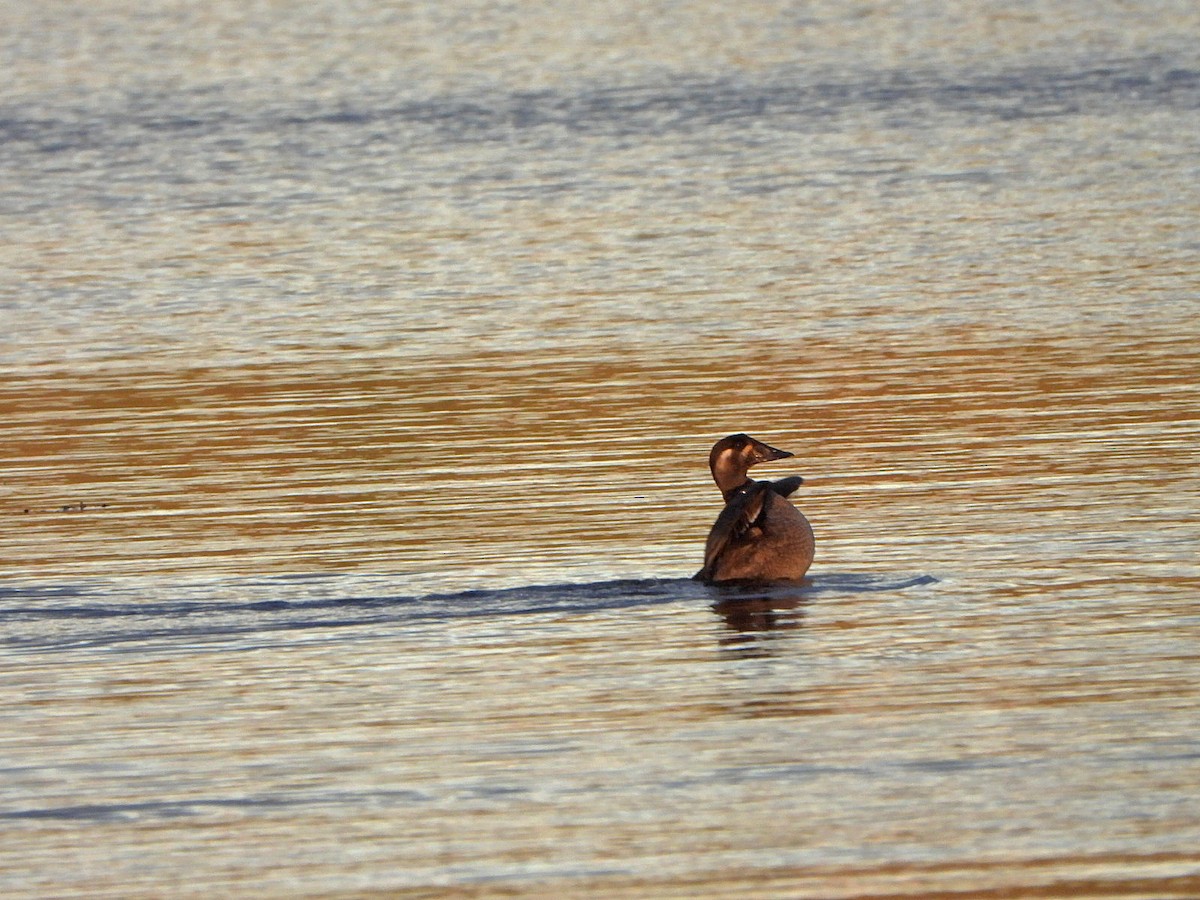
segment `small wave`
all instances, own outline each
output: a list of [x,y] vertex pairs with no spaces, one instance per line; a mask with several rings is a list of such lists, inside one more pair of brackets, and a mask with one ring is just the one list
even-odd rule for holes
[[386,592],[387,579],[371,578],[366,594],[360,577],[335,575],[302,581],[286,577],[138,588],[128,583],[7,588],[0,597],[0,618],[8,632],[2,644],[14,649],[45,651],[106,647],[136,649],[152,644],[261,646],[264,638],[294,631],[336,630],[367,626],[428,626],[474,618],[559,615],[591,615],[674,603],[713,605],[733,600],[802,598],[807,601],[824,594],[898,591],[937,582],[931,575],[896,577],[832,572],[789,584],[708,586],[686,578],[621,579],[581,583],[562,583],[415,595]]

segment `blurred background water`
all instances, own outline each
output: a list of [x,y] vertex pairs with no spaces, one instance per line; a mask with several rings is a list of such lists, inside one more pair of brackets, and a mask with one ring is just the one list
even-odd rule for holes
[[[0,886],[6,896],[410,895],[899,897],[904,896],[1200,896],[1198,400],[1200,373],[1200,11],[1191,3],[786,4],[268,3],[9,3],[0,14],[0,535],[0,676],[6,698],[0,744]],[[818,558],[802,591],[718,592],[689,582],[720,499],[705,467],[712,441],[741,429],[798,454],[771,472],[805,475],[798,502],[817,530]]]

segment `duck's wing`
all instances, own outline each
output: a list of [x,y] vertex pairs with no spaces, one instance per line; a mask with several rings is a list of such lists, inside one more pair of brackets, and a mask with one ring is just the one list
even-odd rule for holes
[[709,581],[712,577],[715,563],[731,540],[744,534],[761,515],[767,491],[775,489],[771,482],[757,481],[735,495],[728,501],[711,529],[706,544],[704,567],[694,576],[694,580]]
[[785,478],[769,483],[771,489],[777,494],[784,497],[788,497],[803,484],[803,478],[799,476],[790,476]]

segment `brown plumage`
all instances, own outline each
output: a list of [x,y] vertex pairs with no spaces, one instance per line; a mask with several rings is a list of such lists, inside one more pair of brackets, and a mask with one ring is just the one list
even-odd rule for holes
[[733,434],[717,442],[710,453],[710,470],[727,503],[711,529],[706,545],[704,566],[694,578],[706,582],[799,580],[806,574],[814,555],[814,536],[809,522],[787,498],[803,481],[798,475],[774,482],[753,480],[748,477],[748,469],[757,463],[793,457],[792,453],[771,447],[745,434]]

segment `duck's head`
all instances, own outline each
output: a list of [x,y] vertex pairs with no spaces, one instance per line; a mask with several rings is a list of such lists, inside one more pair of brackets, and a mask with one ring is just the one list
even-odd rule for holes
[[710,469],[717,485],[724,493],[737,488],[746,482],[749,468],[757,463],[793,457],[793,453],[774,448],[743,433],[739,433],[723,438],[714,445],[710,454]]

